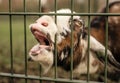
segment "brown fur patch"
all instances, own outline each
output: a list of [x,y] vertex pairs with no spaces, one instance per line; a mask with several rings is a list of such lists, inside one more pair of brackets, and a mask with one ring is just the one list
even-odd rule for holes
[[[71,51],[71,39],[70,35],[68,36],[63,40],[62,41],[61,43],[57,45],[58,53],[58,63],[59,61],[58,65],[62,66],[64,69],[68,71],[69,69],[70,71],[71,57],[71,53],[70,55]],[[80,62],[82,54],[81,55],[82,51],[82,47],[80,45],[79,43],[79,46],[75,47],[77,48],[73,47],[73,56],[72,54],[73,58],[73,69],[77,67],[77,66]],[[68,52],[68,56],[61,61],[61,54],[64,50],[66,48]],[[75,42],[76,42],[78,38],[76,37],[75,33],[73,33],[74,35],[74,44],[75,46]]]

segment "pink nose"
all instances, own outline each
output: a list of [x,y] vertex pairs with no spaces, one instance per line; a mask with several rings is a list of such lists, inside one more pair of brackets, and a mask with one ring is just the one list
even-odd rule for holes
[[34,29],[41,27],[48,27],[48,23],[46,22],[42,22],[40,23],[36,23],[32,24],[31,28]]
[[37,29],[38,31],[39,25],[36,23],[35,23],[31,25],[30,28],[32,32],[36,31]]
[[39,27],[43,27],[47,28],[48,27],[48,23],[46,22],[42,22],[40,23],[35,23],[31,25],[31,31],[33,31],[33,32],[39,29]]

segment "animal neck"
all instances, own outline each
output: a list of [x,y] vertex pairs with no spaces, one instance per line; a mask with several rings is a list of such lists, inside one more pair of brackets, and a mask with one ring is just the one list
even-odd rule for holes
[[57,60],[58,64],[57,62],[58,66],[59,66],[66,70],[66,71],[70,71],[71,65],[71,55],[73,58],[73,69],[77,67],[79,64],[81,59],[82,53],[82,47],[80,43],[80,40],[78,44],[78,40],[77,35],[72,36],[74,37],[73,40],[73,54],[70,53],[72,53],[71,50],[71,36],[68,36],[64,39],[63,39],[61,43],[57,44]]

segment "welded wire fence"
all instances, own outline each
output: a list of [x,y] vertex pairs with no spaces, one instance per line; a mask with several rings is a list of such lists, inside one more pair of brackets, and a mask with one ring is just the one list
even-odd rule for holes
[[[0,16],[3,17],[7,16],[9,26],[8,31],[9,31],[7,35],[9,39],[8,40],[10,41],[6,43],[9,43],[8,50],[9,48],[9,54],[6,55],[9,55],[9,63],[10,63],[9,67],[9,71],[5,71],[5,72],[1,70],[0,73],[0,80],[4,79],[5,77],[7,80],[9,79],[8,83],[19,83],[19,81],[15,81],[15,79],[22,79],[22,81],[20,81],[20,83],[28,83],[32,80],[38,80],[41,83],[43,82],[41,81],[47,81],[47,83],[52,82],[50,81],[55,82],[72,83],[102,83],[100,82],[94,81],[90,81],[89,69],[89,57],[88,55],[88,59],[87,64],[88,62],[87,68],[88,66],[87,70],[88,74],[87,75],[87,80],[74,80],[73,77],[73,55],[72,57],[73,52],[73,48],[72,43],[71,45],[71,66],[70,79],[67,79],[57,78],[57,73],[55,73],[55,78],[41,77],[41,75],[30,75],[28,72],[28,63],[27,59],[28,53],[28,43],[29,41],[27,40],[28,35],[29,35],[27,31],[28,29],[28,23],[27,21],[29,20],[28,17],[33,16],[38,16],[38,17],[42,15],[55,15],[55,16],[59,15],[66,16],[66,15],[71,16],[83,16],[87,17],[88,21],[88,34],[90,34],[90,21],[92,16],[107,16],[105,17],[112,16],[120,16],[120,14],[116,13],[117,14],[107,13],[108,11],[109,13],[108,8],[108,0],[106,0],[106,13],[91,13],[90,6],[91,0],[86,0],[87,2],[87,10],[88,8],[87,12],[73,13],[75,6],[74,1],[76,0],[69,0],[69,7],[72,11],[72,13],[68,14],[60,14],[56,13],[56,12],[58,8],[58,0],[53,0],[54,2],[54,9],[55,13],[49,13],[41,12],[41,0],[39,0],[38,12],[31,12],[27,11],[27,0],[24,0],[22,1],[23,5],[23,12],[16,12],[11,10],[13,10],[12,8],[14,4],[12,1],[13,0],[9,0],[8,3],[9,11],[5,12],[0,12]],[[15,49],[14,46],[15,39],[13,42],[13,33],[14,35],[13,26],[14,22],[13,21],[14,16],[22,17],[23,18],[22,23],[23,21],[23,25],[22,26],[24,27],[23,30],[23,44],[22,42],[24,53],[20,56],[24,56],[24,59],[20,61],[22,61],[24,65],[18,65],[21,66],[23,69],[25,71],[20,74],[21,73],[15,73],[14,60],[15,54],[14,56],[13,50]],[[107,51],[108,33],[108,23],[106,20],[106,42],[105,47],[106,47],[105,51],[105,55],[107,55]],[[104,79],[105,77],[105,82],[103,83],[107,83],[107,58],[106,56],[105,63],[105,74]],[[56,57],[55,66],[55,72],[57,71],[57,56]],[[89,49],[90,43],[90,37],[88,37],[88,50],[91,50]],[[73,38],[71,34],[72,39],[71,43],[74,41],[73,40]],[[57,49],[56,50],[55,55],[57,55]],[[1,54],[0,56],[0,58],[2,58],[1,56],[5,56]],[[3,63],[1,64],[5,65],[7,64]],[[2,82],[2,81],[0,82],[5,83],[4,81]],[[20,57],[18,56],[17,56],[18,58]],[[33,73],[35,71],[34,69]],[[31,82],[35,83],[33,81]],[[6,24],[5,22],[4,24]],[[22,25],[18,25],[20,26]],[[2,49],[4,49],[3,47]],[[89,53],[87,54],[89,55]],[[3,59],[5,59],[4,57]],[[79,10],[79,7],[78,8]],[[17,41],[17,38],[16,39]]]

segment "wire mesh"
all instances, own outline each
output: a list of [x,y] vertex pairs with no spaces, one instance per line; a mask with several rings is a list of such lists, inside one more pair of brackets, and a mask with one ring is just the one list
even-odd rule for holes
[[[60,13],[56,13],[57,9],[57,1],[59,0],[54,0],[55,3],[54,6],[55,13],[49,13],[51,14],[45,13],[41,13],[41,8],[40,3],[41,5],[41,0],[39,0],[39,12],[27,12],[26,9],[26,0],[23,0],[24,8],[24,12],[12,12],[12,8],[11,4],[12,6],[11,0],[9,0],[9,12],[0,12],[0,15],[5,15],[9,16],[9,22],[10,26],[9,24],[10,30],[9,29],[10,33],[10,56],[11,54],[10,62],[11,60],[10,65],[11,63],[10,73],[0,73],[0,77],[7,77],[11,78],[11,83],[14,83],[14,78],[25,79],[25,83],[28,83],[28,79],[40,80],[40,83],[45,80],[46,81],[62,82],[69,83],[98,83],[98,82],[92,82],[90,81],[89,68],[89,51],[88,53],[87,70],[88,74],[87,75],[87,81],[76,80],[72,79],[73,77],[73,55],[72,57],[73,53],[73,44],[72,44],[74,39],[72,34],[71,37],[71,66],[70,79],[63,79],[57,78],[57,48],[55,51],[55,74],[54,78],[49,78],[38,76],[32,76],[27,74],[28,67],[27,58],[27,39],[26,22],[26,17],[28,16],[32,16],[49,15],[55,15],[55,19],[57,19],[56,17],[57,15],[68,16],[72,16],[70,17],[77,16],[88,16],[88,34],[90,35],[90,17],[93,16],[107,16],[105,17],[112,16],[119,16],[120,14],[116,13],[115,14],[113,13],[107,13],[109,12],[108,9],[108,0],[106,0],[106,4],[107,8],[106,9],[106,13],[90,13],[90,0],[88,0],[88,13],[73,13],[74,7],[74,0],[71,0],[71,7],[72,13],[64,14]],[[15,15],[19,15],[24,16],[24,54],[25,62],[24,60],[25,67],[24,71],[25,70],[24,74],[18,74],[14,73],[13,66],[14,66],[13,59],[13,48],[12,33],[13,33],[12,30],[12,16],[14,16]],[[107,48],[108,36],[108,21],[106,21],[106,44],[105,55],[107,55],[107,50],[108,46]],[[106,66],[108,65],[105,65],[105,83],[107,83],[107,68]],[[91,49],[89,49],[90,43],[89,43],[90,41],[90,36],[88,38],[88,51]],[[105,59],[105,64],[107,64],[107,56]],[[57,40],[56,37],[55,40]],[[99,83],[102,83],[100,81]],[[55,47],[56,49],[56,44]]]

